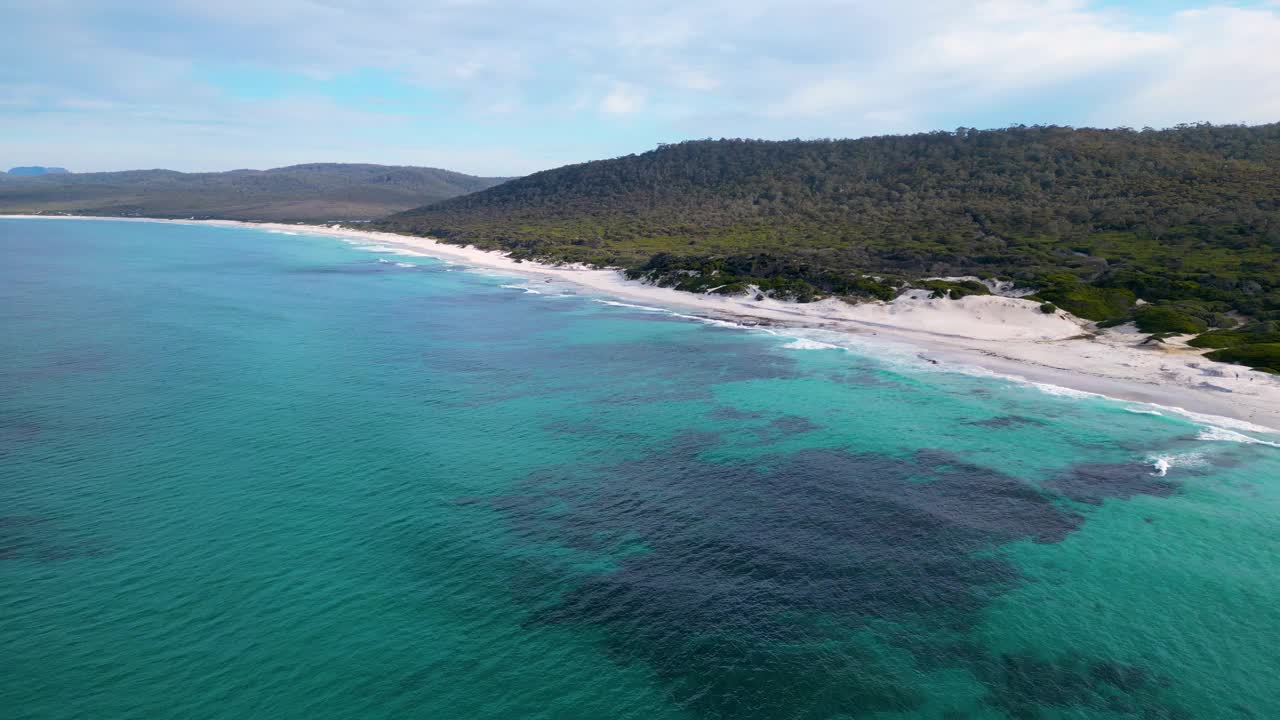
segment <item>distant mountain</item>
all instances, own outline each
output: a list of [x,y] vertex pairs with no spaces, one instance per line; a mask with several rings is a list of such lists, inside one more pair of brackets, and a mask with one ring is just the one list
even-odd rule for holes
[[168,170],[143,170],[116,172],[16,176],[0,174],[0,213],[63,213],[89,215],[243,220],[250,221],[360,221],[381,217],[406,209],[489,188],[508,179],[479,177],[435,168],[357,164],[317,163],[262,170],[239,170],[217,173],[184,173]]
[[38,176],[52,174],[65,174],[69,173],[68,169],[57,167],[29,166],[13,167],[8,171],[7,175],[20,176]]

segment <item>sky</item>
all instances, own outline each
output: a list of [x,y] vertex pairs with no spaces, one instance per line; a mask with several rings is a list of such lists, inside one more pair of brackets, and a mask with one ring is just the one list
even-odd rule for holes
[[441,167],[479,175],[519,175],[570,163],[647,151],[659,143],[706,137],[808,138],[847,137],[1020,124],[1165,127],[1184,122],[1257,123],[1280,121],[1280,0],[998,0],[962,2],[947,0],[679,0],[498,2],[487,0],[0,0],[0,166],[53,165],[79,172],[160,167],[189,171],[272,167],[305,162],[364,162]]

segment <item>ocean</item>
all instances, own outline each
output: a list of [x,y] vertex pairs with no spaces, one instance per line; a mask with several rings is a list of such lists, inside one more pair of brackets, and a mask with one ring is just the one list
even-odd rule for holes
[[203,225],[0,219],[0,714],[7,718],[222,718],[673,719],[1280,718],[1280,448],[1266,436],[1157,409],[935,366],[867,344],[838,348],[802,331],[746,329],[608,301],[566,286],[480,272],[322,237]]

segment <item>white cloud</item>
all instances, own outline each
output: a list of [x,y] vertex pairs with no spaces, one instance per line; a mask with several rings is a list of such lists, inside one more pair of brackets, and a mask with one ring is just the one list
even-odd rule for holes
[[[492,131],[492,145],[533,148],[508,172],[525,171],[531,162],[587,159],[690,136],[836,136],[1034,121],[1142,126],[1202,120],[1263,122],[1280,120],[1280,4],[1230,7],[1208,0],[1202,9],[1139,18],[1083,0],[770,0],[636,0],[619,4],[553,0],[516,4],[489,0],[139,0],[115,4],[91,0],[42,0],[6,8],[6,26],[14,30],[0,47],[0,123],[0,151],[61,131],[63,143],[86,146],[91,127],[115,127],[153,139],[190,138],[190,127],[208,128],[195,152],[207,152],[211,162],[241,151],[230,142],[282,157],[298,148],[380,152],[383,147],[411,148],[413,135],[429,131],[431,118],[409,118],[331,103],[320,114],[293,116],[267,103],[236,103],[200,79],[199,69],[233,62],[248,69],[329,79],[365,69],[404,79],[443,103],[439,114],[463,118]],[[617,139],[586,142],[576,130],[598,125],[599,112],[633,120],[609,125]],[[66,122],[39,121],[23,114],[59,112]],[[285,96],[278,101],[303,108],[317,100]],[[645,124],[651,135],[621,134]],[[297,122],[303,127],[275,128],[272,123]]]
[[686,46],[697,39],[698,33],[690,18],[672,14],[666,15],[640,15],[620,17],[614,21],[615,31],[614,40],[620,47],[644,49],[668,49]]
[[672,70],[669,75],[670,82],[676,87],[694,91],[705,92],[714,90],[721,85],[720,80],[710,72],[697,68],[683,67]]
[[1155,126],[1195,121],[1263,123],[1280,121],[1280,13],[1269,10],[1217,7],[1204,10],[1185,11],[1175,16],[1168,35],[1170,44],[1156,60],[1148,76],[1127,101],[1097,113],[1103,122],[1137,124],[1124,118],[1142,118],[1141,123]]
[[643,89],[628,83],[618,82],[613,87],[602,99],[600,103],[600,110],[608,114],[621,115],[636,113],[644,107],[646,100],[646,95]]
[[771,115],[784,118],[815,117],[836,113],[885,117],[919,117],[938,111],[940,103],[950,103],[954,111],[1019,92],[1093,76],[1173,46],[1173,39],[1157,33],[1125,29],[1103,14],[1082,11],[1076,2],[1033,3],[1005,0],[978,4],[971,12],[949,16],[946,23],[904,38],[903,42],[868,62],[836,66],[791,90],[783,99],[768,106]]

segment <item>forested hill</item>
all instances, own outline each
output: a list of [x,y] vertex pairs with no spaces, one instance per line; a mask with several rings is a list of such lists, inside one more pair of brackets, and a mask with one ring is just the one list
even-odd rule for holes
[[151,170],[74,174],[50,174],[31,177],[0,176],[0,213],[64,213],[93,215],[231,219],[253,221],[337,221],[366,220],[490,187],[506,178],[482,178],[434,168],[361,164],[324,163],[299,165],[266,170],[239,170],[217,173],[184,173],[167,170]]
[[[480,192],[395,215],[382,223],[383,227],[537,257],[627,266],[655,275],[700,268],[708,275],[803,280],[823,292],[857,294],[862,274],[910,277],[969,274],[1012,277],[1044,287],[1057,281],[1063,301],[1085,316],[1106,317],[1119,311],[1072,302],[1075,277],[1091,288],[1115,288],[1151,300],[1193,296],[1254,314],[1280,307],[1280,124],[1253,127],[1196,125],[1147,131],[1027,127],[821,141],[706,140],[664,145],[651,152],[544,171]],[[1084,292],[1090,300],[1118,307],[1125,294]]]

